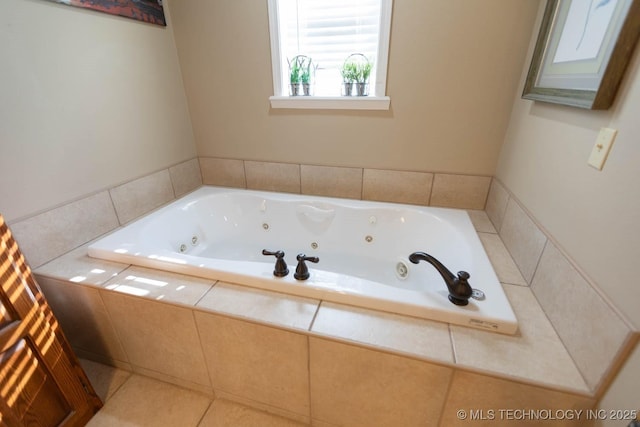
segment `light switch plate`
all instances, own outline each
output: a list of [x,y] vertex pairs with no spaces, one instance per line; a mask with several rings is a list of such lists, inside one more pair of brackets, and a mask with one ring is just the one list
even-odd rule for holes
[[609,128],[601,128],[594,147],[588,160],[588,164],[598,170],[602,170],[603,167],[617,134],[617,130]]

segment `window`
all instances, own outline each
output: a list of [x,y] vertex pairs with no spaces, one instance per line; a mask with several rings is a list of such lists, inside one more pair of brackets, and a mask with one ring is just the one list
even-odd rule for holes
[[[270,98],[272,107],[281,108],[389,109],[389,98],[385,96],[387,63],[391,18],[392,0],[268,0],[269,7],[274,96]],[[365,96],[359,96],[355,86],[351,96],[346,96],[341,71],[346,60],[362,64],[368,62],[372,65]],[[302,86],[294,85],[300,96],[294,96],[290,81],[290,69],[296,62],[304,70],[309,69],[311,76],[310,92],[302,91]]]

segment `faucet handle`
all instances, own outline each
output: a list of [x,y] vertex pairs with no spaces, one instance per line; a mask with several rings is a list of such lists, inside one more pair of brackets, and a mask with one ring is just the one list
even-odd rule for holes
[[319,257],[307,257],[304,253],[299,253],[296,258],[298,260],[298,264],[296,268],[296,272],[294,274],[294,278],[298,280],[305,280],[309,278],[310,274],[306,265],[305,260],[314,263],[319,263]]
[[284,259],[285,253],[279,250],[277,251],[269,251],[265,249],[261,253],[266,256],[275,256],[276,260],[275,267],[273,272],[274,276],[279,277],[285,277],[289,272],[288,267]]

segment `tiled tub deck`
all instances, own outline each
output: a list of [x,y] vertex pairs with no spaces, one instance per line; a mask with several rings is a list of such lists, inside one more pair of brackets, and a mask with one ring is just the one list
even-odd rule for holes
[[[588,409],[594,406],[596,389],[578,368],[483,210],[469,212],[519,321],[520,330],[517,336],[507,336],[458,326],[248,288],[235,284],[218,282],[88,258],[85,245],[36,269],[35,273],[63,327],[79,355],[219,397],[230,399],[313,425],[448,426],[477,424],[459,417],[459,410],[469,411],[512,409]],[[511,425],[514,420],[496,418],[492,425]],[[584,418],[563,425],[585,425]]]

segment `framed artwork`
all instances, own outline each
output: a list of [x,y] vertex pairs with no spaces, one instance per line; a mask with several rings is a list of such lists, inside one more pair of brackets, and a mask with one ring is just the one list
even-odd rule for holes
[[606,109],[611,106],[625,70],[632,55],[640,34],[640,0],[548,0],[524,89],[522,98],[567,105],[590,109]]
[[163,9],[162,0],[48,0],[54,2],[82,8],[85,8],[138,20],[159,25],[166,26],[166,22]]

